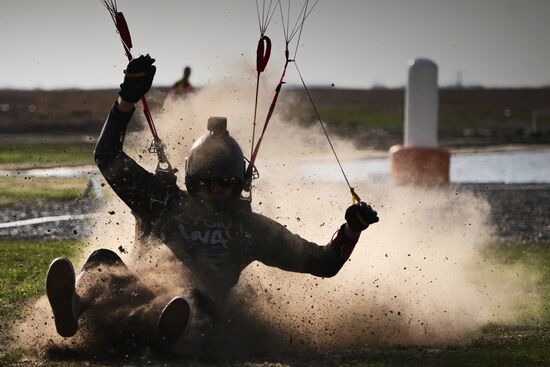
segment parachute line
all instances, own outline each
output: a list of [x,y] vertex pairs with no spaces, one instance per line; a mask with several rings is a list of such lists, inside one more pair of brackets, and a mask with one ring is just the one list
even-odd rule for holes
[[115,22],[115,16],[118,10],[117,11],[117,7],[116,0],[100,0],[101,3],[106,7],[110,14],[114,22]]
[[280,2],[280,0],[277,0],[274,4],[274,0],[270,0],[266,10],[266,0],[263,0],[262,4],[261,15],[260,14],[260,6],[257,0],[256,1],[256,5],[258,20],[259,27],[261,35],[263,36],[267,30],[267,29]]
[[260,14],[260,6],[258,0],[256,0],[256,5],[260,35],[260,39],[257,50],[257,79],[256,84],[254,112],[251,143],[251,159],[255,150],[255,136],[257,116],[260,75],[264,70],[267,65],[270,56],[271,48],[271,41],[265,34],[270,23],[278,7],[280,7],[280,0],[270,0],[266,10],[266,0],[263,0],[262,4],[261,15]]
[[281,16],[281,20],[283,24],[283,31],[286,43],[289,44],[296,35],[297,33],[301,33],[301,31],[306,20],[316,6],[319,1],[320,0],[316,0],[310,8],[309,4],[309,0],[306,0],[300,11],[297,16],[292,29],[290,27],[291,20],[290,17],[290,0],[288,3],[286,18],[282,6],[279,1],[279,7]]
[[351,186],[346,174],[341,163],[334,147],[326,129],[325,125],[322,120],[314,102],[312,97],[306,84],[298,67],[297,63],[294,60],[294,64],[301,81],[312,106],[313,109],[325,135],[336,160],[342,173],[348,187],[352,193],[353,196],[354,191]]
[[[280,0],[277,3],[280,12],[283,32],[285,40],[285,64],[271,104],[264,122],[263,128],[257,142],[255,142],[255,134],[257,113],[259,80],[260,72],[263,71],[258,68],[256,90],[254,116],[252,137],[251,156],[245,175],[245,179],[248,183],[250,191],[251,189],[251,183],[255,161],[262,141],[275,108],[276,103],[283,85],[288,63],[293,62],[317,118],[331,149],[347,185],[350,190],[354,202],[359,202],[360,198],[355,192],[349,181],[331,140],[326,127],[320,116],[320,115],[296,62],[296,57],[305,22],[320,0],[316,0],[310,8],[310,0],[305,0],[291,30],[290,26],[291,20],[290,14],[291,8],[289,0],[286,15]],[[273,15],[271,8],[272,2],[269,3],[267,21],[265,14],[265,0],[264,1],[262,11],[262,17],[260,15],[258,0],[256,2],[261,35],[260,44],[261,44],[266,29]],[[293,60],[289,59],[289,44],[297,34],[298,35],[294,51]],[[263,44],[261,50],[263,50]]]
[[306,15],[305,9],[307,9],[308,4],[308,0],[306,0],[303,5],[302,8],[297,16],[297,17],[291,32],[290,33],[290,40],[291,40],[296,32],[297,28],[301,28],[302,25],[303,27],[303,21],[300,26],[300,19],[302,16],[302,14]]

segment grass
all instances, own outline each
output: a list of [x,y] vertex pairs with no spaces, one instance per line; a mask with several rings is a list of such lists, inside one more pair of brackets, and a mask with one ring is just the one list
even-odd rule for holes
[[527,243],[520,245],[513,243],[502,243],[489,247],[486,252],[486,255],[504,266],[509,266],[520,265],[529,270],[536,280],[531,292],[542,297],[542,301],[535,310],[529,304],[529,300],[524,298],[517,301],[518,309],[518,313],[524,312],[521,318],[524,323],[544,325],[550,327],[550,244]]
[[77,254],[80,243],[75,241],[0,241],[0,289],[0,328],[1,332],[0,339],[0,365],[9,365],[16,362],[22,351],[8,349],[9,341],[6,333],[9,325],[19,317],[25,305],[31,300],[35,299],[44,292],[44,282],[47,269],[53,259],[62,255],[72,257]]
[[[377,109],[360,106],[321,106],[317,108],[322,120],[332,128],[351,128],[349,127],[364,128],[401,129],[403,125],[403,109]],[[304,121],[317,121],[316,116],[311,109],[303,106],[293,106],[287,117],[297,116]]]
[[324,118],[327,123],[336,124],[356,125],[360,127],[371,128],[398,129],[402,128],[404,115],[402,110],[377,110],[365,107],[357,107],[353,108],[333,106],[331,107],[322,107],[319,114]]
[[5,143],[0,146],[0,164],[30,167],[44,167],[66,165],[78,165],[93,164],[93,154],[94,144],[90,143],[25,143]]
[[[355,366],[359,367],[376,366],[537,366],[550,364],[550,314],[548,310],[550,303],[550,243],[535,243],[525,244],[508,243],[490,246],[485,255],[498,264],[524,266],[538,276],[537,291],[542,295],[544,310],[536,323],[526,321],[513,325],[488,325],[484,329],[481,337],[469,345],[448,347],[443,349],[411,347],[392,347],[318,356],[316,361],[293,359],[277,361],[283,365]],[[3,255],[0,259],[0,325],[2,329],[21,316],[19,312],[24,304],[34,299],[42,293],[45,274],[50,261],[61,254],[73,257],[77,254],[80,244],[74,241],[0,241],[0,251]],[[0,348],[0,365],[20,364],[19,360],[25,351],[11,350],[5,346]],[[71,361],[46,361],[47,365],[66,365]],[[251,366],[250,362],[240,362],[233,365]],[[0,341],[6,339],[5,332]],[[265,365],[263,361],[257,365]]]
[[13,304],[20,303],[25,301],[42,293],[46,271],[52,259],[61,255],[72,256],[76,255],[80,243],[76,241],[0,241],[0,251],[3,255],[0,258],[0,320],[4,320],[9,317]]
[[[364,106],[328,106],[317,107],[321,117],[331,128],[345,127],[352,128],[402,130],[404,125],[404,108],[372,108]],[[438,112],[438,125],[440,129],[454,129],[459,130],[468,129],[514,129],[530,127],[530,114],[526,112],[516,115],[513,119],[502,115],[501,111],[486,110],[482,111],[475,111],[446,109]],[[309,109],[301,108],[293,108],[292,113],[297,114],[303,121],[317,121],[315,116]],[[541,117],[541,126],[545,121]]]
[[88,179],[84,177],[31,177],[9,176],[0,178],[0,205],[8,205],[20,202],[41,199],[75,199],[81,196],[86,190],[88,183]]
[[[502,345],[486,343],[478,343],[467,347],[439,349],[417,348],[396,348],[372,350],[367,353],[344,355],[337,357],[336,363],[326,364],[333,365],[355,367],[365,367],[414,366],[477,366],[481,367],[492,366],[535,366],[546,365],[550,360],[550,350],[548,346],[548,340],[539,340],[529,339],[520,343],[512,342]],[[330,357],[334,361],[334,356]]]

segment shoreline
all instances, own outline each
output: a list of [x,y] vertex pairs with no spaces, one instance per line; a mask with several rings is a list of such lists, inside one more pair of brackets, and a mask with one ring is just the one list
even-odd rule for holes
[[[472,154],[481,153],[500,153],[545,151],[550,150],[550,144],[538,144],[534,145],[526,144],[508,144],[502,145],[476,147],[469,147],[448,149],[452,155]],[[67,164],[63,165],[49,164],[36,165],[35,163],[22,164],[10,163],[0,163],[0,176],[7,176],[11,173],[21,171],[59,169],[68,168],[80,172],[92,172],[98,170],[90,157],[90,164],[73,164],[75,165]],[[335,146],[338,156],[341,161],[354,161],[372,159],[384,159],[389,158],[389,150],[355,150],[351,151],[342,149],[338,150],[339,146]],[[293,156],[293,161],[298,164],[319,163],[335,163],[335,159],[333,153],[328,150],[326,152],[320,153],[312,153],[308,155]],[[267,157],[259,160],[268,164],[273,161],[278,161],[282,157]]]
[[[504,145],[469,147],[447,149],[452,154],[464,154],[487,153],[491,153],[525,151],[541,151],[550,150],[550,144],[506,144]],[[367,149],[359,149],[352,151],[338,151],[338,146],[336,146],[336,151],[340,159],[345,160],[354,160],[378,158],[388,158],[389,154],[389,150]],[[328,161],[334,161],[334,155],[329,150],[325,153],[314,153],[309,156],[295,156],[296,161],[303,162],[321,161],[320,163]]]

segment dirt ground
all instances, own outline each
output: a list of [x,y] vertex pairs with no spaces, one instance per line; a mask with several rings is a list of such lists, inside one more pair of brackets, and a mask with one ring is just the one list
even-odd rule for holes
[[508,241],[531,242],[550,242],[550,184],[464,184],[457,187],[461,189],[470,190],[486,198],[491,205],[491,218],[498,230],[498,236],[501,240]]

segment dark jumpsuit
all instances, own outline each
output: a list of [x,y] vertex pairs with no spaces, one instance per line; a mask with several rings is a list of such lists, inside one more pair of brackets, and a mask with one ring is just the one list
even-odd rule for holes
[[115,104],[109,115],[98,140],[95,152],[95,161],[106,180],[115,192],[132,211],[136,220],[137,256],[147,258],[147,243],[159,241],[168,247],[190,279],[194,295],[203,300],[202,304],[211,312],[237,283],[242,270],[255,260],[288,271],[312,274],[321,277],[331,277],[337,273],[349,257],[356,241],[347,238],[342,225],[327,246],[319,246],[292,233],[282,225],[262,215],[251,211],[237,204],[238,200],[226,207],[214,209],[178,187],[174,174],[161,172],[156,174],[150,173],[123,152],[123,143],[126,130],[132,114],[120,112]]

